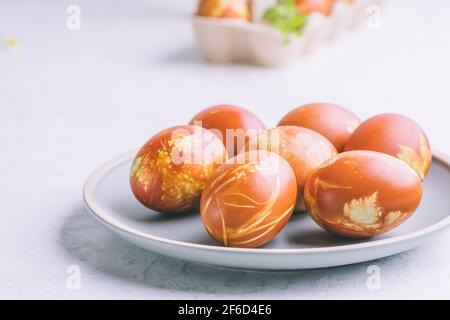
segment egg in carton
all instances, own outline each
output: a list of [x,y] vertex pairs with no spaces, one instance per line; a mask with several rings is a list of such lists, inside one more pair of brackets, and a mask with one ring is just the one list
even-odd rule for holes
[[328,16],[316,11],[309,14],[301,36],[290,35],[287,43],[286,36],[266,22],[263,17],[266,10],[276,4],[278,0],[251,0],[251,13],[252,21],[239,18],[233,10],[222,16],[204,16],[196,15],[193,19],[193,25],[198,44],[205,58],[210,61],[218,63],[239,62],[247,62],[270,67],[276,67],[288,65],[300,56],[313,51],[319,46],[336,38],[344,31],[360,26],[367,19],[368,9],[372,6],[381,6],[384,0],[335,0],[332,10]]

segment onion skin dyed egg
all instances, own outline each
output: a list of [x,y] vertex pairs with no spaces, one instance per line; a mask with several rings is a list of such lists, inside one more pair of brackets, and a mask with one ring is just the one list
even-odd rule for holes
[[353,0],[333,0],[334,3],[342,2],[347,4],[350,5],[353,3]]
[[184,212],[198,207],[201,195],[207,181],[218,167],[226,161],[227,157],[226,151],[221,141],[211,132],[203,128],[191,126],[177,126],[160,132],[148,141],[138,152],[133,162],[130,174],[130,181],[132,190],[136,198],[145,206],[153,210],[161,212]]
[[315,131],[321,134],[326,138],[334,145],[338,152],[342,152],[348,140],[356,128],[359,126],[360,122],[359,118],[351,112],[337,105],[326,103],[312,103],[297,108],[289,113],[279,122],[279,126],[291,125],[304,127]]
[[417,173],[423,181],[429,170],[432,160],[432,154],[428,138],[420,126],[412,120],[404,116],[396,114],[383,114],[370,118],[359,126],[355,131],[347,143],[344,151],[361,150],[370,150],[385,153],[396,157],[410,165]]
[[229,160],[216,171],[208,182],[202,195],[200,208],[203,223],[210,236],[226,246],[235,247],[251,248],[260,247],[275,237],[288,221],[295,207],[297,192],[296,182],[294,173],[288,163],[277,154],[265,151],[252,151],[241,153],[236,157]]
[[302,211],[306,210],[303,198],[304,185],[305,185],[307,176],[316,168],[337,154],[335,147],[324,137],[318,133],[309,129],[295,126],[281,126],[276,128],[265,130],[257,136],[250,138],[249,142],[246,146],[246,151],[255,150],[264,150],[276,153],[283,157],[291,166],[295,174],[297,182],[298,193],[296,211]]
[[300,12],[306,13],[307,14],[317,12],[321,13],[326,16],[330,15],[332,11],[333,5],[334,0],[296,0],[296,4]]
[[201,0],[199,3],[197,15],[204,16],[222,18],[233,18],[246,20],[250,20],[250,13],[249,0]]
[[353,238],[369,237],[385,233],[401,224],[413,214],[419,205],[422,197],[422,185],[420,180],[413,170],[403,162],[396,158],[382,153],[367,151],[353,151],[340,154],[327,162],[313,172],[308,178],[305,188],[304,198],[309,212],[314,221],[327,231],[336,235]]
[[244,148],[250,137],[256,135],[260,131],[265,129],[263,122],[255,115],[251,112],[241,107],[230,105],[218,105],[206,109],[197,114],[190,122],[191,125],[198,125],[211,130],[222,140],[228,151],[229,156],[235,156],[238,152]]

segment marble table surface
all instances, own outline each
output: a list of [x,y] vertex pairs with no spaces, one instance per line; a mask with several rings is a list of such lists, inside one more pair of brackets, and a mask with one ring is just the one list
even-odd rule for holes
[[[242,105],[258,113],[269,126],[273,126],[284,113],[295,106],[312,101],[332,101],[348,107],[364,118],[380,112],[399,112],[416,119],[427,131],[434,148],[450,153],[450,44],[448,40],[450,1],[436,0],[430,8],[425,0],[392,0],[381,11],[381,29],[362,28],[348,33],[298,61],[289,68],[269,69],[246,65],[212,65],[204,62],[196,46],[189,18],[196,1],[157,0],[115,1],[100,0],[52,1],[48,0],[28,1],[5,0],[0,2],[0,266],[0,298],[60,298],[64,299],[99,298],[173,299],[182,298],[290,299],[341,298],[450,298],[450,232],[421,247],[399,255],[367,263],[322,270],[271,273],[228,270],[189,263],[144,251],[118,238],[88,215],[82,203],[81,190],[85,179],[95,167],[114,156],[138,147],[157,131],[173,125],[186,123],[195,112],[207,106],[225,102]],[[81,30],[67,28],[68,7],[74,4],[81,9]],[[381,286],[374,288],[369,285],[371,265],[377,266]],[[7,47],[7,39],[16,39],[16,45]],[[75,273],[80,281],[74,286],[72,280]]]

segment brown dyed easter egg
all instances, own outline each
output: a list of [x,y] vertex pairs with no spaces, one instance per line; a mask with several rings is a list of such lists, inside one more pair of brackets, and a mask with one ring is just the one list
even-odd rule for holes
[[305,210],[303,196],[303,192],[306,179],[313,169],[319,166],[337,154],[335,147],[324,137],[318,133],[309,129],[295,126],[281,126],[276,128],[266,130],[256,136],[252,137],[246,146],[246,151],[253,150],[267,150],[281,155],[291,166],[295,174],[297,183],[298,193],[296,210],[301,211]]
[[200,0],[197,14],[201,16],[215,17],[220,18],[232,18],[237,19],[250,20],[251,15],[250,10],[249,0]]
[[197,114],[190,122],[191,125],[197,125],[212,131],[222,140],[227,149],[230,156],[236,155],[245,145],[248,141],[249,137],[256,135],[261,130],[265,129],[263,122],[253,113],[241,107],[230,105],[218,105],[206,109]]
[[353,132],[359,126],[360,121],[356,115],[344,108],[333,104],[325,103],[312,103],[296,108],[289,113],[279,122],[279,126],[291,125],[304,127],[320,133],[334,145],[338,152],[343,151],[345,145]]
[[410,165],[417,173],[422,181],[428,172],[432,161],[432,156],[429,141],[423,129],[414,121],[404,116],[396,114],[382,114],[371,118],[364,122],[358,127],[350,138],[345,147],[345,151],[360,150],[370,150],[385,153],[396,157]]
[[315,170],[309,177],[305,186],[304,197],[309,212],[314,221],[327,231],[340,236],[355,238],[368,237],[382,234],[398,226],[411,216],[419,206],[422,196],[422,184],[416,173],[408,165],[396,158],[385,154],[371,151],[353,151],[339,154]]
[[297,192],[297,186],[294,172],[285,159],[274,153],[266,151],[251,151],[240,154],[223,165],[215,172],[207,184],[201,198],[201,214],[203,223],[209,235],[225,246],[251,248],[262,246],[276,236],[288,221],[295,207]]
[[211,132],[200,127],[190,126],[177,126],[160,132],[148,141],[138,152],[133,162],[130,175],[130,181],[132,190],[137,199],[144,205],[153,210],[161,212],[182,212],[190,210],[198,206],[201,194],[208,179],[219,166],[224,163],[227,158],[226,151],[221,141]]
[[333,6],[333,0],[296,0],[296,4],[299,9],[302,13],[310,14],[311,13],[317,12],[321,13],[326,16],[328,16],[331,14]]

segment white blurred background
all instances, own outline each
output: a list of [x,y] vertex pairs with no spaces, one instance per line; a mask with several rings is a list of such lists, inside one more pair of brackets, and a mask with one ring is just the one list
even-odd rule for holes
[[[450,153],[450,43],[447,38],[450,27],[450,0],[390,0],[382,9],[382,29],[374,30],[365,27],[348,33],[287,68],[271,69],[248,65],[216,65],[206,63],[197,48],[190,20],[196,6],[196,0],[120,0],[26,1],[0,0],[0,185],[2,221],[0,225],[0,250],[2,257],[0,280],[0,297],[117,297],[121,294],[131,297],[164,297],[172,291],[174,297],[211,297],[201,294],[223,283],[202,281],[200,273],[215,275],[212,271],[197,272],[200,288],[190,295],[177,294],[176,286],[162,289],[155,285],[138,290],[134,284],[101,273],[102,262],[87,270],[92,280],[89,292],[69,293],[64,286],[67,264],[91,259],[87,246],[94,246],[111,236],[102,229],[98,232],[106,237],[91,242],[78,239],[66,229],[68,221],[82,228],[98,228],[85,220],[81,200],[81,189],[87,175],[99,164],[119,154],[138,147],[159,130],[178,124],[185,124],[200,109],[219,103],[230,103],[244,106],[259,114],[267,126],[274,126],[287,111],[301,104],[314,101],[333,102],[351,109],[363,119],[377,113],[394,112],[405,114],[419,122],[428,133],[433,148]],[[135,254],[136,266],[118,262],[127,254],[120,251],[116,256],[107,256],[104,268],[125,268],[127,277],[140,277],[140,270],[146,268],[147,260],[164,258]],[[78,5],[81,10],[81,30],[71,30],[66,27],[68,5]],[[345,268],[340,277],[342,283],[329,294],[352,295],[344,287],[359,286]],[[409,293],[408,284],[401,282],[386,297]],[[272,285],[279,290],[297,276],[277,276],[280,282]],[[111,290],[120,285],[135,289],[121,293]],[[420,291],[433,287],[433,280],[427,280]],[[327,279],[328,273],[315,273],[316,280]],[[290,295],[298,298],[303,290]],[[171,270],[166,264],[159,268]],[[187,287],[194,284],[183,282]]]

